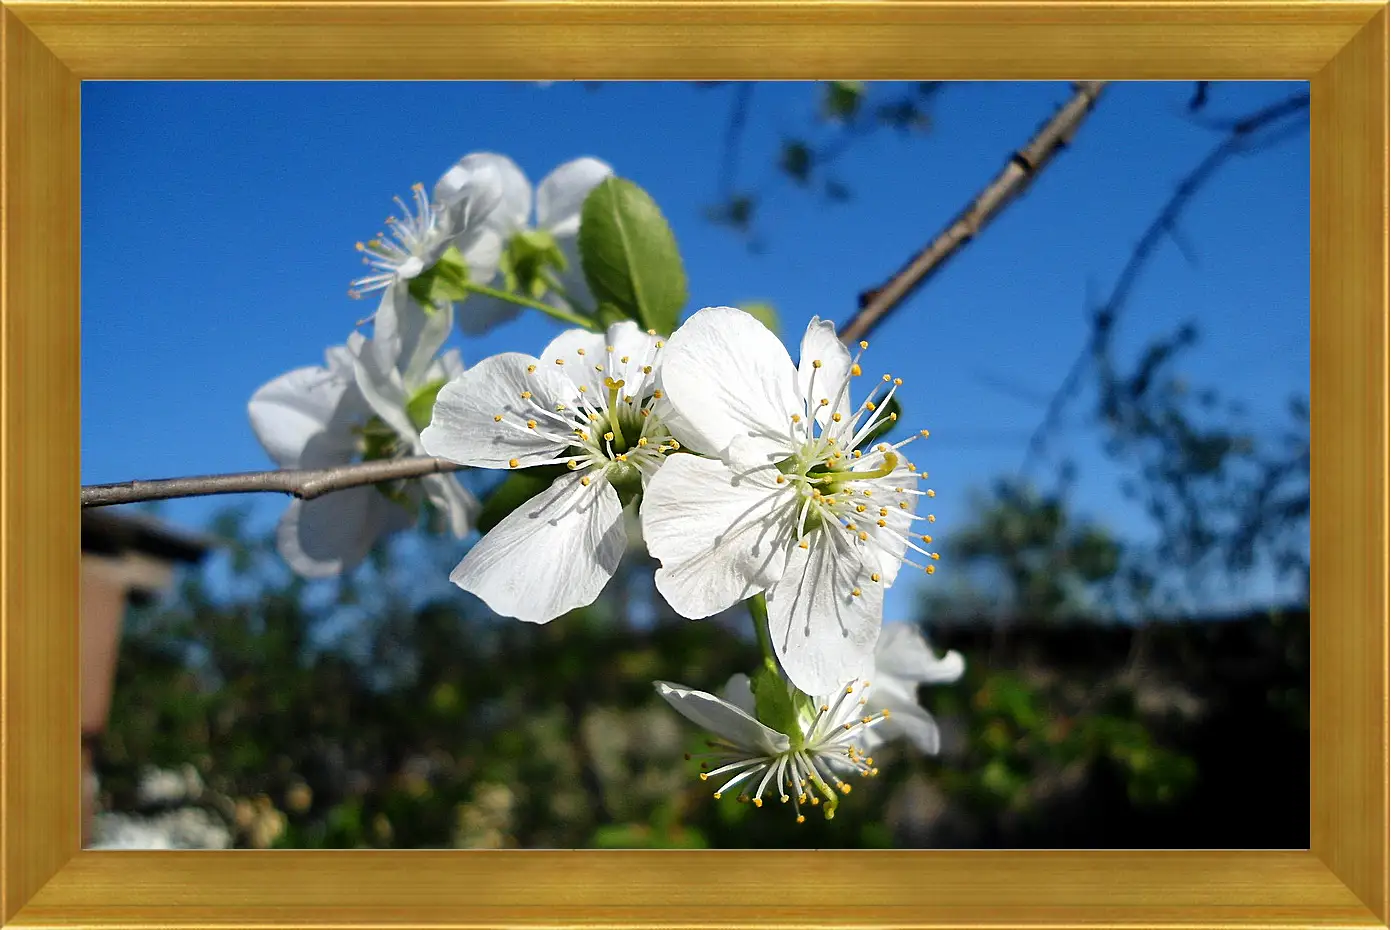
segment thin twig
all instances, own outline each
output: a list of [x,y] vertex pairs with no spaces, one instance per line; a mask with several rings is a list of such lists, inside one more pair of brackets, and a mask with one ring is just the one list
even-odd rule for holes
[[459,470],[463,466],[438,458],[423,456],[358,463],[322,469],[291,469],[151,480],[136,480],[111,484],[84,486],[81,493],[82,508],[99,507],[146,501],[237,493],[272,492],[284,493],[303,500],[310,500],[332,492],[380,482],[416,478]]
[[1108,81],[1075,83],[1073,97],[1058,110],[1024,147],[1013,154],[1004,168],[941,233],[882,285],[859,294],[860,309],[841,330],[842,338],[849,343],[862,339],[964,246],[1009,203],[1024,191],[1038,174],[1071,139],[1092,108]]
[[1227,161],[1250,150],[1254,143],[1277,141],[1284,136],[1281,129],[1259,138],[1258,133],[1287,118],[1308,110],[1309,94],[1301,92],[1228,124],[1228,135],[1218,144],[1178,183],[1173,193],[1138,241],[1106,300],[1093,314],[1092,330],[1050,402],[1042,421],[1030,437],[1019,473],[1020,478],[1026,477],[1034,461],[1042,454],[1046,441],[1070,401],[1079,389],[1091,362],[1107,343],[1119,314],[1137,283],[1141,272],[1166,236],[1172,237],[1180,216],[1194,197]]

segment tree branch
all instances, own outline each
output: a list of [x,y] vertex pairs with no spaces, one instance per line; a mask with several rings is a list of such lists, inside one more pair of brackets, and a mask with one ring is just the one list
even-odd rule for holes
[[1027,189],[1037,175],[1072,138],[1108,82],[1094,81],[1075,83],[1073,97],[1057,111],[1026,145],[1011,156],[1002,172],[933,240],[881,286],[862,292],[859,297],[860,309],[841,330],[841,337],[849,343],[862,339],[975,236],[1009,203]]
[[[1107,82],[1083,82],[1076,85],[1073,97],[1051,118],[1025,147],[1013,154],[1003,172],[938,237],[883,286],[861,295],[861,310],[839,334],[847,345],[862,338],[956,251],[972,239],[1009,202],[1025,189],[1037,174],[1071,138]],[[315,470],[280,470],[127,482],[82,487],[81,500],[84,508],[188,497],[241,493],[277,492],[308,500],[342,489],[454,471],[463,467],[438,458],[415,457],[353,464]],[[737,94],[730,133],[737,137],[745,121],[752,84],[743,86]]]
[[[1177,184],[1173,192],[1136,244],[1104,303],[1094,311],[1092,330],[1060,385],[1051,398],[1044,418],[1030,437],[1019,473],[1021,479],[1026,476],[1035,460],[1042,455],[1048,437],[1061,417],[1066,406],[1081,388],[1082,380],[1093,360],[1106,346],[1116,321],[1138,281],[1140,274],[1166,237],[1172,238],[1179,218],[1194,197],[1231,158],[1283,139],[1283,120],[1305,113],[1309,105],[1309,94],[1299,93],[1226,124],[1227,135]],[[1271,129],[1269,136],[1260,135],[1266,129]]]
[[277,470],[152,480],[136,480],[111,484],[84,486],[81,492],[82,508],[98,507],[156,500],[238,493],[273,492],[288,494],[302,500],[310,500],[335,491],[366,485],[456,471],[464,467],[443,459],[423,456],[351,464],[322,469]]

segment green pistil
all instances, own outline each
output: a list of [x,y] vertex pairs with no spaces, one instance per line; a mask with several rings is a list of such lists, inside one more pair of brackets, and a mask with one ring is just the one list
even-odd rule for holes
[[618,417],[618,407],[620,391],[624,387],[625,381],[606,377],[604,382],[608,392],[607,416],[613,437],[611,444],[615,453],[622,453],[627,451],[628,445],[623,433]]

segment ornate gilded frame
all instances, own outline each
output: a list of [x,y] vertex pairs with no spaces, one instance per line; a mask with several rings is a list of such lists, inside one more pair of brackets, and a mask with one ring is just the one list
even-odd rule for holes
[[[411,926],[848,927],[912,926],[1385,927],[1388,923],[1388,605],[1387,4],[1362,0],[1029,0],[593,2],[326,0],[3,0],[3,132],[0,136],[0,259],[3,276],[0,370],[0,701],[0,918],[13,927]],[[1309,79],[1312,86],[1312,511],[1311,850],[1282,852],[362,852],[100,853],[80,851],[78,721],[80,82],[84,79],[524,78],[564,79],[911,78]]]

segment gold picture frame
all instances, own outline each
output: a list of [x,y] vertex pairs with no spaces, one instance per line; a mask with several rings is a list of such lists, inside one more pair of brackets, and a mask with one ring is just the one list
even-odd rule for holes
[[[1388,923],[1388,319],[1387,246],[1388,9],[1385,2],[1302,0],[924,0],[521,2],[434,0],[3,0],[0,156],[0,341],[0,701],[0,917],[8,927],[654,927],[1386,927]],[[1306,79],[1311,82],[1312,443],[1311,850],[1278,852],[582,851],[100,853],[79,850],[80,764],[78,687],[80,82],[85,79],[635,79],[943,78]]]

